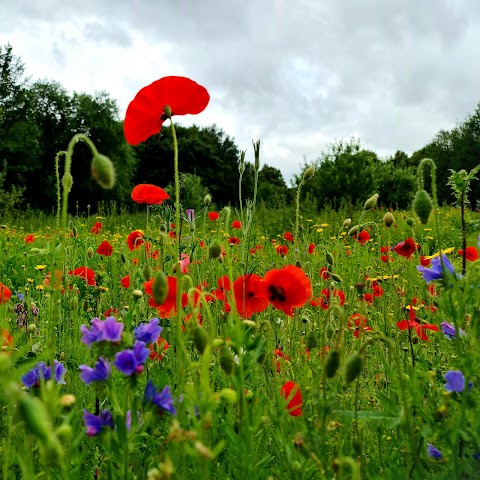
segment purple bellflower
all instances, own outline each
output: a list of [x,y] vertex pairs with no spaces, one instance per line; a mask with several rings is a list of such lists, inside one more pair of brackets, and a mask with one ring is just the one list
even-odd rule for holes
[[108,360],[102,357],[100,357],[94,368],[90,368],[89,366],[85,365],[80,365],[81,372],[80,377],[83,382],[87,384],[97,381],[104,381],[110,376],[111,370],[110,364]]
[[[35,387],[39,387],[42,378],[46,381],[52,379],[52,366],[47,367],[45,362],[39,362],[35,367],[21,377],[21,380],[25,387],[30,388]],[[67,370],[63,364],[55,360],[53,367],[53,378],[57,384],[64,384],[66,383],[64,379]]]
[[107,410],[102,411],[99,416],[93,414],[84,409],[83,417],[86,429],[86,434],[89,436],[96,436],[101,431],[103,427],[107,427],[114,428],[113,415]]
[[144,394],[144,403],[151,403],[155,406],[162,410],[169,411],[172,415],[176,415],[176,409],[173,403],[171,392],[169,386],[165,386],[162,391],[158,392],[154,384],[150,380],[146,386]]
[[440,280],[444,278],[444,273],[448,271],[451,275],[455,275],[454,267],[449,260],[446,255],[442,254],[443,264],[443,270],[440,257],[435,257],[431,260],[430,269],[419,265],[415,268],[422,273],[423,277],[427,284],[435,280]]
[[429,456],[429,457],[433,458],[437,460],[441,459],[443,456],[439,450],[433,445],[430,443],[428,443],[427,446],[427,452]]
[[104,341],[113,342],[118,342],[122,339],[123,323],[117,321],[115,317],[112,316],[103,321],[97,317],[92,319],[90,323],[90,330],[86,325],[82,325],[80,329],[82,334],[83,334],[82,341],[84,343],[90,348],[92,344]]
[[465,388],[465,379],[463,373],[459,370],[448,370],[444,375],[444,377],[447,382],[444,386],[445,389],[450,392],[462,392]]
[[[442,334],[443,333],[447,339],[452,340],[450,339],[455,339],[456,335],[456,333],[455,326],[448,322],[445,321],[441,323]],[[465,330],[459,329],[459,333],[460,337],[464,337],[466,334]]]
[[113,363],[116,368],[125,375],[130,376],[135,373],[141,373],[144,369],[144,364],[150,353],[150,350],[146,346],[145,342],[136,340],[133,349],[127,349],[117,353]]
[[146,324],[142,324],[137,327],[134,330],[135,339],[143,342],[147,344],[155,343],[157,340],[163,328],[159,324],[159,318],[153,318]]

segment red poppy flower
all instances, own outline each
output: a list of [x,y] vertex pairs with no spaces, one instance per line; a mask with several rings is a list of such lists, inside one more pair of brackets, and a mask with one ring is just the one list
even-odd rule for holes
[[326,288],[321,291],[321,298],[314,298],[309,301],[312,306],[319,306],[323,309],[328,309],[330,305],[330,297],[337,297],[340,306],[343,306],[345,302],[345,295],[343,291],[334,289],[333,292],[328,288]]
[[157,340],[156,344],[149,344],[148,347],[151,351],[149,355],[150,358],[155,361],[156,360],[160,361],[163,360],[163,356],[162,352],[166,352],[170,347],[168,343],[164,338],[160,337]]
[[316,248],[316,245],[313,243],[311,243],[308,247],[308,254],[313,254]]
[[211,221],[214,221],[218,219],[219,217],[219,213],[217,212],[208,212],[208,216]]
[[123,277],[120,281],[123,287],[127,289],[130,287],[130,276],[128,275],[124,277]]
[[[428,267],[430,265],[431,261],[431,259],[426,257],[422,255],[421,257],[420,255],[420,262],[421,266],[426,267]],[[430,284],[433,285],[433,284],[434,283]]]
[[417,250],[418,246],[419,245],[416,245],[411,237],[409,237],[403,242],[401,242],[394,247],[393,248],[394,251],[398,254],[406,258],[408,258]]
[[302,416],[302,407],[303,401],[302,396],[299,385],[292,381],[288,381],[281,387],[281,394],[284,399],[288,402],[286,407],[288,412],[291,416]]
[[24,240],[26,244],[27,243],[32,243],[34,242],[34,238],[33,234],[30,234],[26,236]]
[[139,248],[144,242],[143,238],[144,236],[143,231],[139,230],[134,230],[128,235],[127,240],[128,247],[130,251],[132,251]]
[[291,242],[295,241],[294,240],[294,238],[291,232],[288,231],[284,233],[284,237],[283,238],[288,241]]
[[161,188],[157,186],[150,184],[139,184],[133,188],[131,194],[131,198],[137,203],[141,204],[154,205],[158,205],[162,204],[164,200],[166,200],[170,198],[168,194]]
[[88,286],[96,286],[95,273],[94,271],[84,266],[80,267],[79,267],[72,271],[72,270],[69,271],[69,275],[71,275],[79,277],[85,280],[86,281]]
[[113,247],[109,242],[105,240],[99,246],[96,251],[99,255],[107,256],[111,256],[113,252]]
[[[156,307],[160,317],[163,318],[169,318],[171,315],[176,313],[177,278],[175,277],[167,276],[168,290],[167,296],[165,300],[162,304],[158,305],[154,301],[152,289],[154,280],[154,276],[148,282],[144,282],[144,286],[146,294],[150,295],[149,306]],[[183,307],[187,305],[187,296],[184,292],[182,295],[182,302],[181,306]]]
[[288,250],[289,250],[287,246],[281,245],[277,245],[275,248],[276,251],[278,255],[285,256],[287,253],[288,255]]
[[[351,315],[348,320],[348,328],[355,328],[354,335],[357,339],[361,332],[372,331],[371,327],[367,326],[367,318],[363,315],[357,313],[352,315]],[[353,325],[352,327],[352,323],[353,321]]]
[[418,337],[425,341],[429,341],[429,339],[425,333],[424,330],[440,331],[439,330],[438,326],[433,324],[423,324],[418,321],[419,319],[415,317],[415,311],[411,304],[409,314],[409,320],[404,320],[397,322],[397,325],[400,330],[415,329]]
[[268,306],[268,301],[265,283],[261,277],[255,274],[248,274],[240,277],[235,280],[233,287],[237,311],[242,318],[250,318],[255,313],[263,312]]
[[354,235],[353,238],[358,240],[359,243],[363,246],[369,239],[370,241],[370,235],[368,231],[366,230],[362,230],[358,235]]
[[11,298],[12,294],[8,287],[0,283],[0,305],[7,303]]
[[242,225],[240,221],[238,220],[236,220],[232,222],[231,227],[234,229],[241,229],[242,227]]
[[378,282],[374,282],[372,285],[373,289],[373,296],[375,297],[379,297],[383,296],[384,292],[384,290],[381,286],[376,283]]
[[281,269],[272,269],[266,273],[264,279],[267,289],[267,296],[271,304],[276,308],[281,310],[287,315],[293,317],[293,309],[303,306],[311,296],[312,292],[311,282],[302,269],[296,266],[288,265]]
[[128,144],[137,145],[146,140],[152,135],[160,132],[162,124],[168,117],[165,113],[164,108],[169,105],[172,115],[200,114],[206,107],[210,98],[208,92],[204,87],[185,77],[175,76],[168,76],[158,80],[140,90],[127,108],[124,124],[124,134]]
[[214,291],[213,290],[213,294],[217,299],[218,300],[222,301],[226,300],[226,293],[224,293],[228,290],[231,290],[231,284],[228,276],[224,274],[217,282],[219,288]]
[[284,354],[281,348],[278,348],[273,351],[274,356],[279,358],[275,361],[277,373],[280,373],[281,369],[281,359],[285,360],[287,363],[290,359],[290,357]]
[[320,270],[319,274],[321,279],[326,280],[330,279],[330,273],[326,267],[322,267]]
[[240,239],[236,237],[230,237],[228,240],[229,245],[233,246],[241,244],[240,243]]
[[394,262],[394,258],[388,255],[383,255],[380,257],[382,261],[386,263],[390,262]]
[[[466,248],[466,259],[469,261],[475,261],[479,258],[479,254],[477,248],[473,246],[470,246]],[[458,250],[458,254],[463,257],[463,249],[459,249],[461,250]]]
[[380,247],[380,252],[383,253],[388,253],[390,251],[390,247],[388,246],[384,246]]
[[95,223],[91,230],[90,229],[90,233],[96,234],[96,235],[100,234],[103,226],[102,223],[98,222],[95,222]]

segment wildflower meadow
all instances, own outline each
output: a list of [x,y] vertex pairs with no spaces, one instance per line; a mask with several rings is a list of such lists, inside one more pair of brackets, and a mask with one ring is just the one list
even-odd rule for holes
[[69,212],[69,193],[75,181],[72,168],[79,143],[91,152],[91,181],[113,190],[120,171],[87,135],[78,133],[52,161],[57,197],[54,216],[9,218],[0,227],[0,345],[0,470],[2,479],[279,479],[480,479],[480,278],[478,214],[470,210],[466,199],[477,170],[452,172],[448,183],[457,201],[456,207],[438,206],[434,157],[418,164],[418,190],[410,210],[383,209],[378,193],[366,190],[360,207],[305,211],[300,192],[316,176],[315,166],[307,166],[300,177],[293,205],[284,212],[257,206],[258,174],[261,163],[261,141],[254,142],[254,187],[252,197],[242,198],[244,154],[232,184],[239,185],[239,206],[220,206],[210,194],[199,200],[200,208],[181,203],[176,116],[202,114],[211,100],[206,88],[185,77],[164,77],[141,89],[130,102],[124,121],[125,140],[137,146],[167,126],[173,141],[174,188],[168,194],[160,177],[155,184],[136,184],[129,199],[142,213]]

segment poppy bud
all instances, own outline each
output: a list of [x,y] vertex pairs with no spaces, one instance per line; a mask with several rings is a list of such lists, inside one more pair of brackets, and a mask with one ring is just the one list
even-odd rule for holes
[[164,105],[163,110],[164,114],[167,118],[171,119],[172,115],[172,111],[170,106],[168,105]]
[[219,392],[219,396],[228,403],[236,403],[238,400],[238,395],[236,391],[230,388],[224,388]]
[[211,243],[208,250],[209,254],[209,258],[215,258],[213,259],[219,258],[222,253],[222,247],[219,239],[214,239]]
[[195,347],[200,355],[202,355],[206,348],[208,344],[208,338],[204,330],[204,329],[197,325],[191,330],[192,339]]
[[138,289],[134,289],[132,292],[133,297],[137,300],[143,297],[143,293],[142,291]]
[[168,283],[164,273],[160,270],[155,276],[154,281],[152,287],[152,292],[154,300],[157,305],[160,305],[164,303],[167,297],[169,288],[168,287]]
[[143,270],[142,269],[142,274],[144,278],[147,282],[151,279],[152,275],[152,269],[150,265],[149,264],[145,264]]
[[367,200],[364,205],[364,210],[370,210],[374,208],[377,202],[379,195],[377,194],[375,194]]
[[113,164],[109,158],[103,155],[99,154],[92,159],[91,165],[91,169],[92,175],[97,182],[101,187],[105,189],[110,189],[114,187],[115,181],[115,170]]
[[74,238],[77,238],[78,236],[78,230],[74,224],[72,227],[72,234]]
[[65,173],[62,179],[62,181],[63,187],[65,191],[70,192],[71,189],[73,184],[73,178],[71,174],[72,173],[66,172],[68,173]]
[[313,348],[315,348],[317,344],[315,334],[313,331],[310,331],[307,336],[306,339],[306,346],[309,351],[313,350]]
[[78,307],[79,302],[78,301],[78,296],[75,296],[71,298],[70,302],[70,306],[72,310],[76,310]]
[[303,181],[306,181],[310,179],[314,176],[316,169],[315,171],[315,166],[312,165],[306,169],[303,174]]
[[405,219],[406,222],[408,226],[413,227],[414,225],[414,219],[411,217],[409,217]]
[[387,212],[384,216],[382,220],[385,225],[385,226],[389,228],[394,222],[394,217],[392,213],[391,212]]
[[32,323],[28,325],[28,332],[30,333],[34,333],[36,331],[36,327],[37,328],[35,323]]
[[344,383],[347,385],[356,379],[360,374],[363,367],[363,358],[358,352],[354,352],[347,360],[345,365],[344,374]]
[[87,252],[87,257],[91,259],[94,255],[94,251],[92,247],[88,247]]
[[351,224],[352,220],[349,218],[348,218],[344,220],[343,224],[343,228],[347,228]]
[[332,279],[337,282],[340,283],[343,281],[342,277],[339,275],[335,273],[330,273]]
[[418,190],[413,201],[413,209],[423,225],[427,224],[431,212],[433,208],[433,203],[428,193],[424,190]]
[[221,349],[219,359],[220,365],[223,371],[228,375],[232,373],[235,363],[232,351],[229,347],[224,345]]
[[329,252],[327,252],[325,258],[326,258],[326,262],[331,265],[334,265],[334,259],[333,255]]
[[76,400],[75,396],[71,394],[66,394],[61,397],[59,401],[59,405],[63,408],[67,409],[71,408],[75,404]]
[[206,196],[205,194],[204,201],[204,205],[208,207],[209,206],[210,206],[212,200],[210,195],[208,193]]
[[329,354],[325,363],[325,374],[327,378],[333,378],[335,375],[339,367],[340,363],[340,353],[339,351],[335,349],[336,350],[331,350]]
[[335,329],[332,324],[328,323],[325,329],[325,335],[328,341],[332,340],[335,335]]
[[350,229],[348,233],[348,236],[354,236],[358,234],[359,232],[360,226],[358,225],[356,225]]

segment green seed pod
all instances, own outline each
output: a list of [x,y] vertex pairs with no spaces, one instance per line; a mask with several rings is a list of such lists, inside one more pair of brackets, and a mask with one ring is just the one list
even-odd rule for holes
[[334,265],[334,258],[332,254],[333,253],[327,252],[325,258],[326,258],[326,262],[330,265]]
[[325,373],[327,377],[328,378],[333,378],[335,375],[340,365],[340,353],[338,350],[334,349],[335,350],[331,350],[326,360],[325,365]]
[[94,255],[94,251],[92,247],[88,247],[87,252],[87,257],[91,259]]
[[208,250],[209,254],[209,258],[213,258],[214,259],[219,258],[222,254],[222,247],[221,243],[219,239],[214,239],[211,243]]
[[155,276],[152,288],[152,292],[154,300],[157,305],[160,305],[164,303],[167,297],[169,289],[167,280],[165,274],[160,270]]
[[228,375],[232,374],[235,364],[233,354],[231,350],[228,346],[224,345],[220,350],[219,360],[222,370]]
[[311,331],[307,334],[306,341],[306,346],[309,351],[313,350],[317,345],[316,337],[314,332],[312,331]]
[[374,208],[377,202],[379,195],[377,194],[375,194],[367,200],[364,205],[364,210],[370,210]]
[[91,171],[92,175],[97,182],[101,187],[105,189],[110,189],[114,187],[115,181],[115,170],[113,164],[109,158],[103,155],[99,154],[92,159],[91,166]]
[[413,218],[411,217],[409,217],[405,219],[405,223],[406,222],[408,226],[413,227],[415,222]]
[[142,271],[142,274],[145,280],[146,281],[148,282],[151,278],[153,274],[152,269],[150,265],[146,263]]
[[431,212],[433,208],[433,204],[432,200],[429,195],[425,190],[419,190],[416,194],[413,203],[413,210],[416,214],[420,220],[423,225],[427,224]]
[[53,437],[53,429],[48,412],[42,401],[38,398],[28,396],[30,395],[24,394],[20,400],[19,405],[19,410],[25,422],[26,428],[40,440],[48,444]]
[[328,341],[331,341],[334,337],[336,332],[334,326],[330,323],[329,322],[325,328],[325,335]]
[[70,305],[71,309],[75,311],[78,307],[79,303],[78,296],[73,296],[70,300]]
[[191,331],[192,338],[194,345],[197,350],[199,354],[204,354],[203,353],[205,349],[208,344],[208,338],[206,334],[204,329],[198,325],[194,327],[193,327]]
[[354,352],[347,360],[345,365],[344,372],[344,383],[347,385],[356,379],[360,374],[363,367],[363,362],[364,364],[363,358],[358,352]]
[[348,233],[348,236],[352,236],[352,237],[358,234],[359,232],[360,226],[358,225],[356,225],[350,229]]
[[341,283],[343,280],[341,276],[335,273],[331,273],[331,278],[335,281],[339,283]]
[[204,205],[208,207],[209,206],[210,206],[212,200],[210,195],[208,193],[206,196],[205,194],[204,201]]
[[311,165],[311,166],[307,168],[304,172],[303,177],[303,181],[306,181],[310,179],[314,176],[315,172],[315,166]]
[[73,178],[70,172],[66,172],[68,173],[65,173],[62,179],[62,181],[63,187],[66,192],[70,192],[71,189],[73,184]]
[[350,218],[348,218],[344,220],[343,224],[343,228],[346,228],[350,226],[352,221]]
[[382,221],[388,229],[394,222],[394,217],[392,213],[391,212],[387,212],[383,217]]

